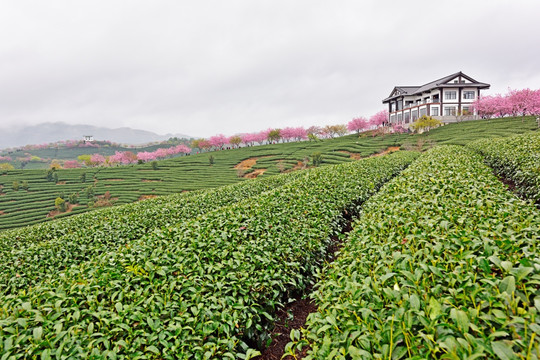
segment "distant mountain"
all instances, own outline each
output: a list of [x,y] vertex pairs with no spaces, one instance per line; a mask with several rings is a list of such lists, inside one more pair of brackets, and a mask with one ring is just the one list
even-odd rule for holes
[[93,136],[95,140],[106,140],[118,143],[136,145],[166,140],[172,137],[183,138],[191,138],[190,136],[181,134],[173,134],[159,135],[153,132],[125,127],[113,129],[109,128],[87,125],[70,125],[59,121],[54,123],[46,123],[14,129],[2,129],[0,139],[0,149],[35,144],[49,143],[64,140],[82,140],[84,136],[89,135]]

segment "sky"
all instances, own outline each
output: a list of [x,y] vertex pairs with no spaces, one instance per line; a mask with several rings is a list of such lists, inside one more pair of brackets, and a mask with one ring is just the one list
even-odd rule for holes
[[343,124],[358,116],[368,117],[384,108],[382,101],[396,85],[420,85],[459,71],[492,86],[485,94],[505,93],[507,89],[540,88],[540,0],[410,0],[143,0],[100,0],[84,1],[62,0],[0,0],[0,142],[2,129],[52,122],[142,129],[162,134],[168,133],[204,137],[220,133],[228,135],[279,127]]

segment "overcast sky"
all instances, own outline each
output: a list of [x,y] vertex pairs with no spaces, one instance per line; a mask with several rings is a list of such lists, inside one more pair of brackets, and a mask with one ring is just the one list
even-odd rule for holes
[[33,0],[0,0],[0,128],[57,121],[113,127],[127,126],[161,133],[180,133],[196,136],[208,136],[219,133],[228,135],[274,127],[319,125],[345,123],[355,116],[369,116],[383,108],[381,100],[389,95],[394,85],[420,85],[459,71],[493,86],[487,93],[504,93],[509,88],[540,88],[540,0],[417,0],[406,1],[362,0],[128,0]]

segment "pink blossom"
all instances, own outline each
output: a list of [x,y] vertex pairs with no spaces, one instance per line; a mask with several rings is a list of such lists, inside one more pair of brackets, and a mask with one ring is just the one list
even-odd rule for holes
[[76,168],[80,168],[80,163],[76,160],[65,160],[64,163],[63,167],[67,169]]
[[389,115],[387,110],[382,110],[370,117],[369,121],[369,125],[374,126],[377,128],[382,125],[388,121],[388,117]]
[[347,124],[347,128],[350,132],[354,131],[358,134],[369,127],[369,124],[367,119],[363,117],[356,117],[358,118],[354,118]]

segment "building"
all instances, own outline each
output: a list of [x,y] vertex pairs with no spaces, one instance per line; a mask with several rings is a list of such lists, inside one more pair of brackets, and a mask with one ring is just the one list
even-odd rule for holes
[[481,83],[461,72],[458,72],[420,86],[396,86],[391,92],[390,96],[383,100],[383,104],[388,104],[389,120],[390,124],[399,124],[406,127],[418,118],[427,115],[447,123],[465,120],[473,120],[479,118],[470,105],[480,96],[480,90],[489,88],[491,84]]
[[94,137],[91,135],[87,135],[83,136],[84,141],[87,142],[92,142],[94,141]]

